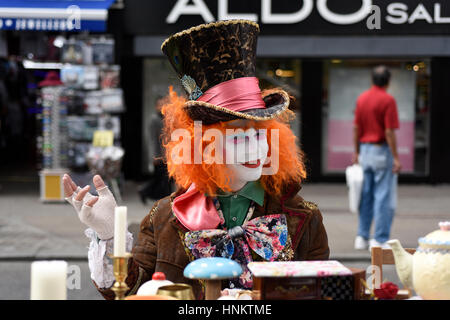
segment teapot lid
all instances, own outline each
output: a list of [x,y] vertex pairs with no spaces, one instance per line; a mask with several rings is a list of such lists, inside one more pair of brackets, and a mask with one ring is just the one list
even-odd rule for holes
[[426,236],[419,239],[419,244],[421,245],[430,246],[437,246],[441,248],[446,248],[447,246],[450,250],[450,221],[446,221],[444,222],[440,222],[439,225],[440,229],[432,232],[430,233]]

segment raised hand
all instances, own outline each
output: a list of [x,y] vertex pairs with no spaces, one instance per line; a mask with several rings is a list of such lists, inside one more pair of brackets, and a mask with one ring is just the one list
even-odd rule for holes
[[114,210],[117,205],[113,195],[100,176],[96,174],[93,178],[93,182],[99,196],[94,196],[89,193],[90,185],[81,188],[75,184],[68,174],[63,175],[63,181],[65,196],[67,201],[72,204],[78,214],[80,221],[95,231],[100,239],[104,240],[111,239],[114,234]]

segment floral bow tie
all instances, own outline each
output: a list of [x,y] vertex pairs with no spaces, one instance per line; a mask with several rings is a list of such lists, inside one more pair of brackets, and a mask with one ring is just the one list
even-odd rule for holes
[[250,250],[251,249],[257,254],[265,260],[270,261],[276,260],[286,244],[287,238],[287,229],[286,216],[279,214],[257,217],[243,224],[245,225],[235,227],[229,230],[211,229],[196,231],[190,231],[185,234],[185,243],[187,247],[192,253],[195,258],[214,257],[223,257],[232,259],[240,263],[243,269],[243,273],[236,282],[232,280],[230,286],[234,287],[251,288],[253,284],[251,274],[246,265],[253,260]]

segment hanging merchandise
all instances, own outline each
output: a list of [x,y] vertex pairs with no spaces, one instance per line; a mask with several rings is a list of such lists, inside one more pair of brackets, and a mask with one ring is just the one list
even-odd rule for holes
[[60,79],[58,73],[54,71],[51,71],[47,73],[44,80],[38,83],[39,88],[40,87],[44,87],[61,86],[63,85],[63,83]]
[[46,87],[42,88],[42,99],[43,117],[42,121],[43,139],[43,167],[46,169],[59,169],[67,166],[67,148],[65,142],[67,139],[67,111],[66,106],[61,98],[64,88],[60,86],[54,87]]
[[61,78],[64,83],[65,86],[72,88],[80,89],[83,87],[84,75],[84,70],[83,66],[79,65],[74,65],[66,64],[61,70]]
[[124,112],[123,92],[122,89],[118,88],[116,89],[106,89],[102,90],[102,108],[104,112],[109,113],[117,113]]
[[71,40],[69,41],[64,43],[63,47],[62,48],[62,62],[67,63],[82,64],[83,62],[83,47],[84,45],[82,41],[77,41]]
[[114,135],[114,139],[118,139],[120,136],[120,119],[118,116],[114,116],[104,115],[106,116],[101,116],[98,120],[98,126],[99,130],[108,130],[112,131]]
[[92,41],[93,57],[93,63],[96,64],[108,64],[110,65],[114,63],[114,40],[112,39],[101,38],[99,39],[95,39]]
[[82,88],[86,90],[97,90],[99,85],[99,70],[97,66],[83,66],[83,83]]
[[85,98],[85,93],[81,91],[72,89],[73,88],[66,88],[63,95],[62,99],[65,99],[67,107],[67,110],[68,114],[75,115],[83,115],[85,111],[85,106],[84,102]]
[[[103,37],[99,38],[83,35],[62,42],[61,67],[60,71],[61,79],[54,83],[57,87],[44,88],[42,100],[42,135],[41,144],[43,168],[47,170],[60,169],[59,175],[69,171],[76,172],[80,181],[91,180],[93,174],[100,174],[111,187],[116,196],[120,197],[119,183],[122,158],[125,151],[121,148],[120,133],[120,115],[125,109],[123,98],[123,92],[120,86],[120,67],[116,65],[111,65],[114,61],[114,40]],[[98,146],[93,143],[96,133],[101,131],[108,132],[112,142],[107,146]],[[52,200],[64,195],[58,192],[55,184]],[[49,80],[56,81],[57,76],[55,72]],[[52,181],[59,183],[60,179],[56,176]],[[41,199],[46,200],[44,195]]]
[[114,88],[118,88],[120,84],[120,66],[116,65],[110,65],[106,66],[102,66],[100,70],[100,85],[101,89]]
[[85,94],[84,99],[85,113],[88,114],[99,114],[103,113],[102,106],[102,91],[87,91]]
[[91,142],[93,138],[94,133],[98,128],[98,120],[96,116],[68,116],[67,120],[68,126],[68,136],[70,140],[77,142]]

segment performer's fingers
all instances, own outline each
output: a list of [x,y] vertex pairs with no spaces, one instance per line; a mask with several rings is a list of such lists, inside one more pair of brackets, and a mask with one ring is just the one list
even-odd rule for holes
[[71,178],[68,174],[64,174],[63,179],[64,180],[66,180],[68,184],[73,191],[74,192],[76,191],[78,187]]
[[97,190],[98,191],[106,187],[106,186],[103,180],[100,175],[95,175],[93,178],[93,182],[95,187]]
[[97,191],[98,195],[106,197],[110,197],[109,196],[113,197],[113,196],[107,185],[104,182],[100,175],[96,175],[93,180]]
[[82,201],[84,197],[87,193],[89,190],[90,186],[88,185],[86,186],[78,192],[78,193],[75,198],[76,201]]
[[65,198],[66,197],[68,198],[72,196],[75,190],[73,188],[66,175],[63,176],[63,182]]
[[93,207],[94,204],[98,201],[99,197],[93,197],[92,199],[86,202],[86,206]]
[[68,174],[67,176],[68,180],[69,181],[71,186],[74,191],[78,190],[76,189],[79,188],[71,178]]
[[69,177],[71,185],[74,191],[76,191],[79,187],[80,189],[80,187],[76,185],[70,177]]

